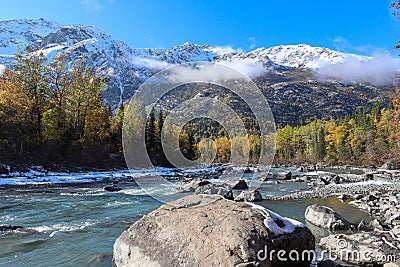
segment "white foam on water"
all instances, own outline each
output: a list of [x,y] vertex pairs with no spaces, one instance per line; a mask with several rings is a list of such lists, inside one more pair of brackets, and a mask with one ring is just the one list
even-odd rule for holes
[[124,205],[128,205],[136,203],[139,203],[135,201],[131,202],[124,202],[114,201],[116,202],[108,203],[107,202],[106,207],[120,206]]
[[54,236],[55,232],[72,232],[85,229],[85,228],[93,226],[100,222],[96,221],[93,221],[89,220],[79,223],[60,223],[49,226],[44,225],[40,226],[32,227],[29,228],[39,232],[45,232],[43,233],[51,232],[50,236],[51,235]]

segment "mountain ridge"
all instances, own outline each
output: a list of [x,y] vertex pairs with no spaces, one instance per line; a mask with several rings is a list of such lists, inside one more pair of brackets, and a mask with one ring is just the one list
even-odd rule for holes
[[[281,107],[282,99],[290,100],[288,95],[282,95],[286,87],[296,88],[300,85],[305,88],[302,92],[295,90],[290,90],[298,94],[305,94],[297,97],[302,99],[301,105],[310,103],[307,99],[317,92],[316,86],[330,88],[334,93],[342,88],[349,88],[346,84],[334,79],[337,84],[333,86],[329,80],[322,82],[312,72],[326,66],[345,62],[349,58],[361,62],[369,61],[374,58],[344,53],[321,47],[313,47],[306,44],[279,46],[275,46],[267,48],[261,47],[248,52],[241,51],[230,47],[202,45],[186,42],[180,45],[175,45],[169,49],[161,48],[133,48],[122,41],[115,40],[105,31],[98,26],[70,25],[55,23],[42,19],[33,20],[25,19],[16,20],[0,21],[0,70],[6,66],[10,66],[14,61],[13,54],[18,51],[17,46],[28,46],[30,50],[43,52],[49,60],[61,55],[71,63],[79,59],[84,59],[90,67],[94,68],[99,75],[111,78],[102,96],[106,103],[115,109],[124,102],[129,100],[141,83],[160,70],[173,65],[201,61],[216,62],[238,67],[244,66],[245,72],[257,67],[262,68],[262,74],[258,71],[255,77],[257,85],[263,89],[272,106]],[[367,105],[372,100],[383,102],[387,101],[387,97],[381,94],[387,91],[388,84],[381,87],[372,87],[367,84],[362,88],[370,88],[371,92],[356,92],[346,100],[351,108],[343,108],[344,113],[354,110],[359,103],[359,98],[364,99],[361,103]],[[309,93],[305,93],[311,88],[315,89]],[[286,79],[292,82],[280,82]],[[324,112],[316,116],[324,116]],[[276,89],[274,94],[269,93]],[[297,113],[302,111],[295,109]]]

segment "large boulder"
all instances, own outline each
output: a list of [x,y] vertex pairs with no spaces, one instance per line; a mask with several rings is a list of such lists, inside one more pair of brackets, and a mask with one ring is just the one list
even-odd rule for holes
[[394,235],[389,232],[365,232],[349,235],[340,234],[336,235],[330,235],[321,239],[320,246],[331,253],[330,256],[335,258],[343,262],[346,262],[358,266],[381,266],[389,263],[393,261],[397,264],[396,260],[400,259],[400,241]]
[[305,219],[312,224],[324,228],[334,230],[344,230],[349,229],[351,225],[344,217],[337,213],[331,208],[314,204],[315,205],[308,206],[305,212]]
[[146,215],[139,221],[135,223],[117,239],[114,245],[113,265],[118,267],[123,266],[205,266],[209,267],[218,266],[273,266],[277,267],[290,266],[305,267],[310,265],[311,260],[287,261],[280,261],[276,254],[269,252],[285,250],[287,259],[289,251],[295,251],[300,255],[305,251],[314,250],[315,240],[310,231],[302,224],[296,221],[282,217],[259,206],[247,203],[230,201],[219,196],[191,195],[165,205]]

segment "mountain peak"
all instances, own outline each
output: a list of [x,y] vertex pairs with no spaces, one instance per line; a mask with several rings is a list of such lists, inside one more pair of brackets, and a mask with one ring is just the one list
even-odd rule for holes
[[297,44],[295,45],[283,45],[275,46],[265,49],[254,50],[259,54],[262,54],[269,57],[271,60],[277,64],[288,67],[301,68],[318,68],[324,65],[329,64],[334,64],[342,62],[348,57],[352,57],[362,61],[370,58],[353,54],[348,54],[327,48],[319,47],[314,47],[310,45],[306,44]]

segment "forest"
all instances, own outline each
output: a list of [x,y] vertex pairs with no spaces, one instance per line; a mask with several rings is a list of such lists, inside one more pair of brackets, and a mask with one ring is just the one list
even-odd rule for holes
[[[18,53],[15,57],[17,62],[0,76],[0,163],[15,165],[28,164],[107,167],[119,167],[124,166],[122,143],[122,133],[125,111],[124,104],[116,111],[105,105],[101,97],[102,93],[106,86],[107,79],[102,78],[80,61],[69,67],[65,58],[56,57],[49,64],[44,54],[34,53]],[[389,159],[400,159],[400,95],[398,90],[391,95],[391,101],[387,107],[382,107],[377,103],[369,112],[361,107],[352,115],[338,119],[319,119],[300,126],[278,126],[276,134],[276,147],[275,164],[325,163],[330,164],[363,165],[379,165]],[[177,127],[172,131],[179,131],[180,148],[184,156],[190,159],[195,159],[210,150],[215,150],[216,156],[215,162],[228,162],[232,153],[231,148],[232,142],[239,147],[246,144],[245,139],[250,141],[250,163],[257,163],[261,147],[261,140],[256,127],[257,123],[250,118],[242,118],[248,130],[247,136],[230,138],[220,125],[208,120],[199,120],[191,122],[181,129]],[[155,165],[169,166],[169,163],[162,150],[161,139],[161,131],[167,111],[152,109],[148,115],[146,129],[146,142],[148,153]],[[214,140],[214,147],[205,138]],[[141,100],[136,100],[139,107]]]

